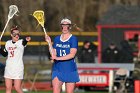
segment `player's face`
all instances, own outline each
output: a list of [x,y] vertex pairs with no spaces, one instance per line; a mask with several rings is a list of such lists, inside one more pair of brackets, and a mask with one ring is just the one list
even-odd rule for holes
[[70,29],[70,25],[71,26],[68,22],[63,22],[61,25],[63,34],[64,33],[68,33]]
[[84,46],[87,50],[89,48],[90,44],[89,42],[84,45]]
[[19,40],[19,36],[20,36],[19,30],[13,30],[13,33],[12,31],[11,36],[13,41],[18,41]]

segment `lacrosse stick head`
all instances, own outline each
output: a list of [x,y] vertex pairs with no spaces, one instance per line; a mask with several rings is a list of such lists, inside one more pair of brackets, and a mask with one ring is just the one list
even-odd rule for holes
[[44,27],[44,11],[40,10],[38,10],[34,12],[33,15],[41,26]]
[[10,4],[9,9],[8,19],[11,19],[15,14],[16,16],[16,14],[18,11],[18,7],[15,5],[11,5]]

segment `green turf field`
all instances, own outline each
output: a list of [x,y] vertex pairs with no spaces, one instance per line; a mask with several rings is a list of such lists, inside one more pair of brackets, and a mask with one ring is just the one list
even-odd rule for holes
[[[32,91],[34,92],[23,92],[26,93],[52,93],[52,91],[36,91],[38,92]],[[95,92],[73,92],[76,93],[109,93],[107,92],[99,92],[93,91]],[[5,93],[5,90],[0,90],[0,93]],[[14,90],[12,93],[16,93]],[[66,92],[61,92],[64,93]]]

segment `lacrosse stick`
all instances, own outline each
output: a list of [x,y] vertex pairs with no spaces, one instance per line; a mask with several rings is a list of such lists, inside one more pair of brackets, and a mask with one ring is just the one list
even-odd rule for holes
[[[45,37],[47,35],[46,30],[44,26],[44,11],[40,10],[38,10],[34,12],[33,15],[41,26],[42,26],[43,30],[45,34]],[[48,43],[50,51],[51,56],[53,53],[52,49],[51,45],[52,47],[51,42],[48,41]]]
[[18,7],[15,5],[10,5],[9,8],[8,19],[6,23],[4,28],[0,37],[0,41],[1,40],[7,26],[10,20],[11,19],[12,19],[14,15],[18,15],[16,14],[18,11]]
[[43,27],[43,32],[44,30],[45,35],[47,35],[46,30],[44,26],[44,11],[40,10],[38,10],[34,12],[33,15],[41,26]]

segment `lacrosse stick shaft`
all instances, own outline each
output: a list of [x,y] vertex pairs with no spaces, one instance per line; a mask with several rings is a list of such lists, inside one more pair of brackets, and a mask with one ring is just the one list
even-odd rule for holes
[[46,30],[43,26],[43,30],[45,34],[46,35],[47,35]]
[[11,19],[8,19],[4,28],[1,34],[0,39],[1,40],[6,28],[10,20]]

